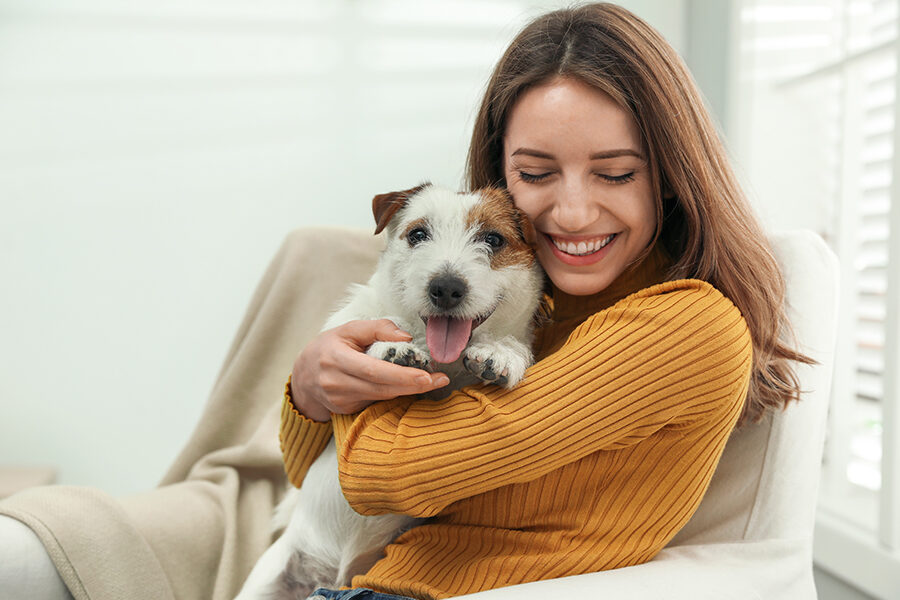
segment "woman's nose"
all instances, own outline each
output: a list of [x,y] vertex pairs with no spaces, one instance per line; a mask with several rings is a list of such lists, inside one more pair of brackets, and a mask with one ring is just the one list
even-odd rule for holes
[[597,215],[600,209],[599,204],[593,201],[588,187],[582,184],[571,184],[563,187],[561,197],[557,198],[554,207],[553,215],[557,225],[567,231],[576,232],[597,220]]

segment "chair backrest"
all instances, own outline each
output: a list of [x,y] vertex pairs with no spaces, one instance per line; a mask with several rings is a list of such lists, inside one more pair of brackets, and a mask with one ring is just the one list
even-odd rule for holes
[[837,259],[821,238],[811,231],[790,231],[773,235],[770,240],[786,281],[788,310],[801,351],[818,361],[818,365],[798,365],[796,370],[803,392],[800,401],[756,424],[743,427],[731,435],[706,495],[694,516],[669,545],[784,539],[809,539],[811,545],[831,383],[837,324],[838,274]]

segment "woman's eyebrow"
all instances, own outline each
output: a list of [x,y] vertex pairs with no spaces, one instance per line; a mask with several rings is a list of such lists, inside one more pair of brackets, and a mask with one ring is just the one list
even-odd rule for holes
[[631,149],[616,149],[614,150],[602,151],[590,155],[590,160],[613,158],[621,156],[634,156],[644,161],[643,155],[638,151]]
[[531,156],[539,158],[554,159],[553,155],[548,153],[533,149],[527,148],[519,148],[513,152],[510,156],[525,155]]
[[[644,161],[643,155],[639,152],[632,149],[625,148],[623,149],[616,149],[603,151],[594,153],[589,156],[590,160],[614,158],[621,156],[634,156]],[[532,156],[537,158],[550,159],[554,158],[553,154],[534,149],[522,147],[514,151],[511,156],[523,155]]]

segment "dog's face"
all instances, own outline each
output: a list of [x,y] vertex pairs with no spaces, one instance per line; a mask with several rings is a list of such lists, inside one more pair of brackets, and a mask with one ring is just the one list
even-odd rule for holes
[[428,184],[410,190],[377,196],[372,203],[377,225],[376,233],[386,228],[387,244],[384,256],[390,274],[393,299],[407,314],[414,314],[426,323],[426,337],[432,357],[439,363],[453,362],[466,346],[472,331],[486,320],[504,303],[515,303],[522,293],[523,272],[535,269],[534,230],[526,216],[516,208],[507,192],[490,188],[463,195]]

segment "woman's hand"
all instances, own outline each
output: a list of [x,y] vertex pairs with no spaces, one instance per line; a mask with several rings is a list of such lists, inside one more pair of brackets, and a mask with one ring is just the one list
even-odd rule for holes
[[449,381],[446,375],[398,365],[368,356],[365,352],[366,348],[376,341],[408,341],[413,338],[388,319],[352,321],[333,329],[322,332],[307,345],[295,360],[292,371],[291,388],[294,405],[304,415],[313,420],[323,422],[328,421],[332,413],[347,414],[358,412],[374,402],[399,396],[426,392],[445,386]]

